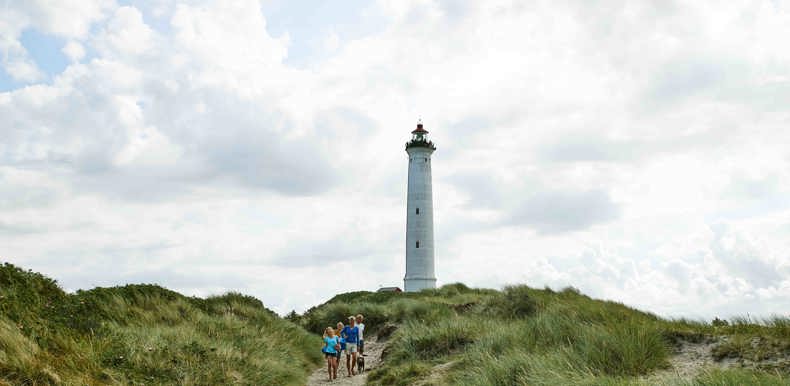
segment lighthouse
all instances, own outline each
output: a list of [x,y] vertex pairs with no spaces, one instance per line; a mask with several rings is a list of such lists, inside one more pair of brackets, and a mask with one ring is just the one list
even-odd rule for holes
[[404,281],[404,287],[407,292],[419,291],[423,289],[436,287],[436,279],[434,269],[433,205],[432,198],[431,155],[437,149],[427,136],[428,132],[420,121],[415,130],[411,132],[412,136],[405,146],[409,158],[408,169],[406,249],[406,267]]

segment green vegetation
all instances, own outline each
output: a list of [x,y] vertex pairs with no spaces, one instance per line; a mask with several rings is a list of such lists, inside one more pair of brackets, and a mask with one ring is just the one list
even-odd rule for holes
[[[0,267],[0,385],[81,384],[221,384],[300,385],[322,363],[319,333],[352,314],[365,314],[368,336],[386,340],[383,364],[369,373],[368,382],[373,385],[638,385],[653,384],[701,386],[790,385],[790,318],[715,320],[710,323],[685,320],[668,320],[612,302],[591,299],[571,287],[558,292],[515,285],[502,291],[469,288],[459,283],[417,293],[382,293],[360,292],[341,294],[301,315],[292,312],[283,320],[256,299],[235,293],[204,299],[187,297],[154,285],[131,285],[66,293],[50,278],[6,264]],[[685,378],[670,371],[670,361],[676,347],[692,344],[712,345],[712,358],[746,366],[699,369]]]
[[293,320],[315,333],[353,313],[362,312],[371,335],[384,326],[389,333],[394,324],[399,326],[387,341],[383,365],[370,373],[368,383],[375,385],[455,385],[627,385],[638,384],[725,385],[788,385],[790,369],[783,365],[750,369],[704,370],[691,379],[681,379],[668,370],[675,346],[683,343],[722,342],[716,345],[713,356],[759,360],[775,355],[790,355],[790,336],[786,317],[755,321],[740,319],[729,322],[719,320],[713,324],[684,320],[668,320],[612,302],[592,299],[571,288],[556,292],[549,289],[533,289],[526,286],[512,286],[500,291],[468,288],[460,283],[418,293],[383,293],[357,292],[338,295],[326,303],[311,309],[301,316],[291,315]]
[[689,385],[698,386],[742,386],[746,385],[753,386],[763,386],[786,385],[790,384],[790,378],[780,373],[768,373],[745,369],[730,369],[726,370],[717,370],[706,372],[693,380]]
[[154,285],[132,285],[110,288],[100,288],[68,294],[61,290],[53,279],[6,264],[0,267],[0,385],[77,384],[83,385],[114,384],[222,384],[295,385],[304,384],[307,375],[321,362],[319,338],[280,318],[256,299],[235,293],[204,299],[187,297]]

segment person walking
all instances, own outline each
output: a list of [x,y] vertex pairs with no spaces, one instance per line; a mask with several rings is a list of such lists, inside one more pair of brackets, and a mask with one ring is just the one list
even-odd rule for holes
[[359,330],[359,340],[357,345],[358,351],[358,356],[364,356],[364,335],[365,325],[363,322],[365,317],[361,314],[357,314],[355,320],[356,320],[356,324]]
[[356,375],[355,370],[357,358],[357,345],[359,338],[359,330],[356,324],[355,316],[350,316],[348,319],[349,325],[344,327],[340,335],[346,339],[346,351],[347,349],[346,357],[348,376]]
[[337,353],[340,347],[339,340],[331,326],[326,328],[324,331],[323,340],[324,346],[321,350],[324,352],[327,363],[327,368],[330,381],[337,378],[337,370],[338,366]]
[[[344,325],[342,322],[338,322],[336,326],[336,330],[339,334],[338,337],[340,344],[340,350],[338,350],[337,356],[338,366],[341,362],[341,360],[342,354],[345,350],[346,352],[346,341],[344,337],[342,336],[342,332],[344,329]],[[346,353],[346,357],[348,355],[347,351]]]

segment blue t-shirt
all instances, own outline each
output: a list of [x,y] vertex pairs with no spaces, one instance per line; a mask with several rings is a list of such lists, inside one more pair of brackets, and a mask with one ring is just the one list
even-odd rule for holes
[[359,331],[358,327],[356,327],[356,326],[352,328],[349,326],[345,326],[343,330],[342,329],[342,334],[345,336],[347,343],[351,343],[355,344],[358,343]]
[[341,351],[346,349],[346,341],[342,336],[338,338],[341,345]]
[[335,346],[338,342],[338,338],[339,337],[335,336],[333,337],[326,337],[325,336],[324,341],[326,345],[324,349],[324,352],[332,354],[336,353]]

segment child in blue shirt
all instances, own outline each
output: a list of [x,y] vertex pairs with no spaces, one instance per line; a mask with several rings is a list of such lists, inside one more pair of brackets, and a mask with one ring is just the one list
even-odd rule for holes
[[339,338],[331,327],[326,327],[323,337],[324,346],[322,349],[325,355],[327,362],[329,378],[330,381],[337,378],[337,366],[338,368],[337,355],[340,345]]

